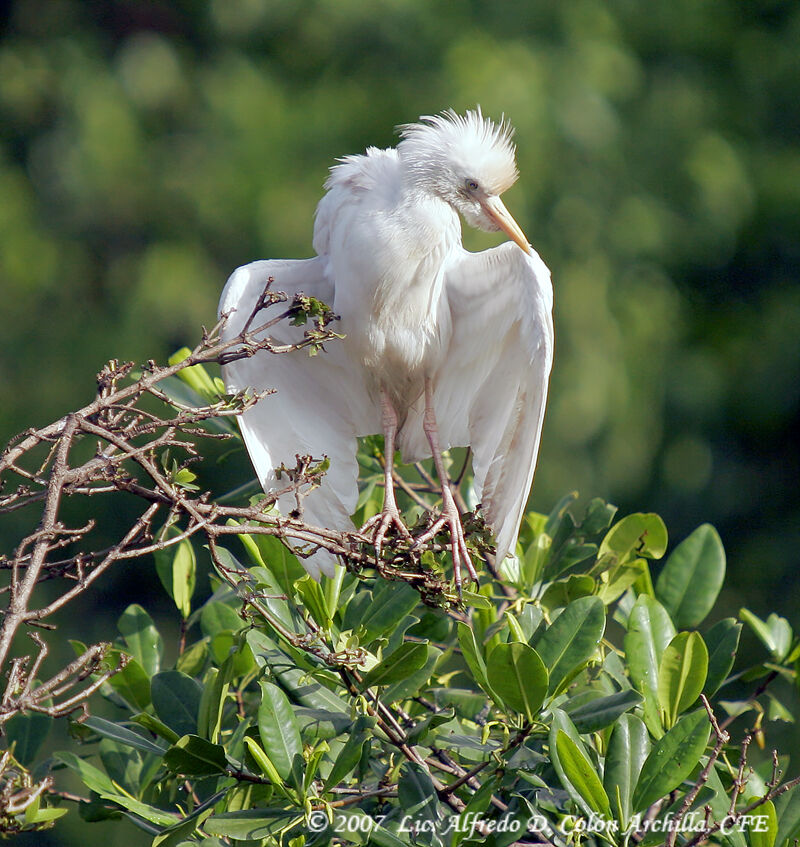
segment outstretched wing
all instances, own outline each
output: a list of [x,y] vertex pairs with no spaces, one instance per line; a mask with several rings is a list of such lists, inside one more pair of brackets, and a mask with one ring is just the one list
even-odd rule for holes
[[[348,366],[342,344],[332,341],[314,357],[305,349],[279,354],[264,351],[224,366],[223,376],[230,391],[276,389],[240,416],[240,427],[250,457],[262,487],[268,492],[284,487],[286,482],[277,479],[276,469],[283,465],[294,468],[297,455],[328,456],[331,464],[319,487],[302,500],[305,522],[334,530],[352,529],[351,516],[358,502],[356,436],[379,429],[375,411],[357,371]],[[226,340],[238,336],[249,318],[271,277],[273,291],[284,291],[291,297],[298,291],[332,305],[335,286],[326,278],[322,258],[257,261],[237,269],[229,279],[220,300],[219,315],[229,315],[222,334]],[[332,576],[336,558],[322,549],[302,561],[306,569],[316,579],[321,572]],[[295,343],[303,339],[304,327],[293,327],[283,320],[269,330],[270,337],[279,343]],[[252,326],[257,327],[287,308],[284,302],[259,313]],[[292,495],[284,495],[277,504],[284,515],[298,506]]]
[[[452,337],[448,352],[435,378],[434,401],[442,446],[471,446],[473,453],[474,487],[488,523],[496,536],[498,562],[514,551],[519,527],[532,483],[540,441],[553,353],[552,290],[549,271],[536,253],[526,254],[514,244],[508,244],[476,254],[461,250],[445,268],[445,289],[452,317]],[[429,454],[419,426],[408,426],[408,441],[403,446],[406,459]]]

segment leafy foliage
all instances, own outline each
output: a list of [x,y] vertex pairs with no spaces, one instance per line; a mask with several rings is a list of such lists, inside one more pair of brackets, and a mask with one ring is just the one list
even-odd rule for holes
[[[739,702],[697,703],[700,693],[735,687],[730,674],[741,625],[729,618],[697,631],[718,597],[724,560],[717,534],[704,524],[672,551],[653,586],[650,563],[667,551],[666,529],[656,515],[635,513],[613,523],[614,508],[594,500],[579,521],[569,509],[570,496],[547,515],[528,515],[516,563],[504,564],[499,581],[485,579],[477,607],[425,606],[408,584],[350,571],[318,585],[308,579],[293,553],[272,537],[243,535],[214,561],[211,597],[197,607],[191,591],[176,592],[176,573],[193,583],[196,554],[185,540],[159,553],[155,565],[186,629],[175,667],[164,665],[163,638],[144,608],[132,604],[120,618],[117,650],[129,657],[126,667],[101,688],[115,710],[112,719],[92,717],[80,724],[81,747],[54,760],[77,775],[90,793],[83,805],[87,821],[125,816],[153,836],[153,845],[291,844],[445,844],[505,844],[526,834],[552,844],[649,843],[670,819],[677,824],[670,844],[697,844],[700,831],[717,843],[786,846],[800,835],[800,785],[744,775],[728,765],[725,725],[749,710],[762,733],[760,693]],[[798,639],[781,618],[762,622],[743,609],[742,618],[762,640],[775,674],[794,684]],[[13,737],[22,756],[27,726],[38,719],[31,714],[15,721]],[[65,811],[51,806],[24,813],[34,822]],[[691,607],[680,587],[691,583]],[[713,715],[729,712],[721,728]]]
[[[99,399],[61,425],[34,431],[4,454],[9,472],[25,475],[26,446],[46,437],[55,443],[42,467],[4,501],[7,510],[36,497],[47,469],[55,490],[98,466],[66,464],[81,427],[115,445],[122,491],[146,497],[148,522],[136,548],[122,542],[103,556],[147,555],[173,608],[181,632],[177,654],[171,657],[166,634],[143,605],[134,601],[119,616],[114,644],[71,643],[78,659],[45,684],[25,675],[29,659],[12,660],[3,716],[10,745],[1,762],[0,823],[5,834],[46,829],[67,811],[63,799],[76,799],[86,822],[127,820],[151,836],[153,845],[322,845],[331,843],[504,845],[528,837],[547,843],[694,845],[705,839],[738,845],[789,847],[800,834],[800,778],[782,779],[789,762],[774,753],[770,773],[747,771],[750,742],[763,746],[769,719],[793,720],[782,699],[796,687],[800,642],[787,621],[774,613],[764,622],[746,609],[705,629],[723,583],[726,556],[714,528],[703,524],[673,549],[653,580],[653,570],[669,548],[666,524],[652,512],[617,517],[615,506],[593,499],[579,516],[572,493],[546,514],[526,515],[515,559],[494,563],[485,527],[474,512],[466,520],[469,549],[484,560],[481,583],[461,598],[447,584],[450,552],[445,539],[434,539],[421,554],[393,537],[379,558],[367,535],[320,532],[276,517],[262,494],[249,505],[224,506],[223,501],[248,502],[242,489],[217,499],[193,490],[172,452],[197,454],[193,439],[218,433],[238,442],[226,418],[252,399],[226,396],[204,365],[232,352],[214,346],[214,332],[195,350],[121,388],[122,370],[113,362],[101,373]],[[59,534],[69,532],[44,497],[49,534],[35,533],[24,542],[41,551],[44,579],[69,573],[84,591],[94,576],[85,554],[49,563],[48,554],[63,547]],[[422,465],[402,470],[398,494],[409,527],[424,525],[438,487]],[[333,546],[347,564],[333,578],[314,583],[284,540],[286,536]],[[380,509],[381,439],[362,442],[361,519]],[[57,716],[71,715],[75,746],[39,762],[39,751]],[[764,659],[752,667],[732,673],[743,625],[763,644]],[[7,612],[2,631],[6,646],[35,604],[15,580],[10,588],[26,609]],[[315,471],[294,476],[297,498],[325,472],[316,458],[299,457],[298,465]],[[144,431],[137,401],[150,396],[173,405],[164,420],[151,413]],[[67,772],[84,786],[83,796],[62,795],[55,787]],[[105,716],[75,713],[98,693],[107,701]],[[199,564],[209,565],[210,595],[199,596]],[[727,727],[746,715],[741,744],[732,744]],[[90,473],[81,493],[107,493],[107,471],[99,489]],[[152,438],[146,451],[127,443],[145,432]],[[43,667],[47,645],[34,638],[41,649],[33,667]],[[173,438],[176,419],[186,427],[184,441]],[[312,333],[302,345],[314,348],[319,338]],[[148,489],[142,471],[160,487]],[[469,473],[457,475],[467,489]]]

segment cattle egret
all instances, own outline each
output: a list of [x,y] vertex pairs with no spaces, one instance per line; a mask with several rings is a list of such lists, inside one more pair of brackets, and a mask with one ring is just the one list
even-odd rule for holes
[[[307,260],[257,260],[234,271],[221,297],[220,314],[229,316],[222,333],[229,340],[241,332],[271,278],[273,291],[301,292],[329,304],[340,318],[344,337],[313,358],[302,350],[276,356],[265,351],[223,367],[229,391],[277,389],[241,415],[241,432],[260,482],[267,493],[280,487],[276,472],[282,465],[293,466],[297,455],[327,456],[331,464],[320,485],[303,499],[305,521],[334,530],[351,529],[358,498],[357,437],[382,432],[385,438],[385,487],[383,511],[362,528],[379,552],[390,533],[410,538],[396,505],[392,476],[395,448],[407,463],[432,456],[441,485],[442,514],[417,541],[419,545],[447,526],[456,584],[460,592],[462,567],[477,581],[441,452],[454,446],[471,446],[475,495],[495,536],[498,562],[514,550],[538,454],[553,350],[552,291],[549,272],[499,197],[518,178],[511,127],[486,120],[479,108],[461,116],[450,110],[401,127],[398,147],[343,158],[331,171],[315,216],[313,246],[318,256]],[[512,242],[474,254],[462,248],[459,212],[472,227],[506,233]],[[312,577],[334,574],[335,556],[321,549],[302,560]],[[298,342],[303,330],[281,324],[269,331],[279,342]],[[290,494],[277,501],[283,515],[297,507]]]

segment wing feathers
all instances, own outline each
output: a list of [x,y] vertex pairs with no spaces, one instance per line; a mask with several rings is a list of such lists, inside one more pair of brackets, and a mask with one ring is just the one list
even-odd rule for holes
[[[438,374],[435,398],[437,417],[447,431],[442,440],[451,446],[472,445],[476,493],[496,537],[498,562],[513,550],[532,481],[540,442],[553,350],[552,289],[548,270],[537,254],[525,255],[516,245],[510,244],[474,255],[464,251],[446,271],[446,288],[453,318],[453,337],[442,371]],[[466,420],[468,442],[463,440]]]
[[[335,530],[352,529],[351,515],[358,501],[356,435],[373,430],[375,411],[357,374],[348,368],[339,343],[333,342],[312,358],[306,349],[276,355],[266,351],[226,365],[222,372],[229,390],[274,388],[276,393],[268,395],[242,414],[239,424],[257,476],[266,491],[275,491],[287,484],[277,478],[276,470],[282,465],[294,467],[297,455],[328,456],[331,464],[319,487],[303,499],[304,519],[308,523]],[[301,292],[331,303],[334,290],[325,277],[322,259],[258,261],[234,271],[221,299],[220,314],[230,314],[222,333],[225,338],[236,337],[250,316],[270,277],[274,291]],[[322,549],[302,562],[315,579],[322,572],[333,576],[334,557]],[[271,336],[280,343],[292,343],[303,339],[304,327],[292,327],[284,320],[271,329]],[[277,504],[284,515],[297,507],[293,495],[284,495]],[[257,319],[256,327],[286,308],[286,304],[275,304]]]

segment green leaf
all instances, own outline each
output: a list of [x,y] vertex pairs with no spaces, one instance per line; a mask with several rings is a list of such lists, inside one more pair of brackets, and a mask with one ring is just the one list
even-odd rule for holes
[[439,809],[438,795],[430,777],[423,768],[415,763],[405,762],[401,768],[398,784],[398,799],[403,812],[413,820],[422,822],[429,821],[432,827],[426,831],[430,834],[436,832],[441,815]]
[[726,618],[715,623],[704,637],[708,650],[709,655],[707,676],[703,691],[708,697],[716,693],[732,669],[738,648],[742,625],[733,618]]
[[[202,364],[185,367],[176,372],[176,376],[188,385],[208,403],[215,403],[219,398],[219,393],[213,379]],[[176,365],[190,357],[192,351],[187,347],[183,347],[175,352],[168,360],[169,365]]]
[[184,619],[188,618],[191,612],[191,601],[196,585],[196,559],[193,547],[189,539],[183,539],[174,547],[169,547],[155,552],[156,569],[160,579],[166,590]]
[[282,593],[291,596],[295,581],[305,576],[306,572],[295,555],[277,537],[260,534],[256,534],[253,538],[264,565],[272,573],[281,589]]
[[301,599],[303,604],[315,622],[324,630],[330,629],[332,622],[328,613],[327,604],[321,586],[317,581],[307,575],[296,581],[294,587]]
[[655,513],[637,513],[625,517],[616,523],[606,535],[601,544],[598,553],[598,560],[607,555],[612,557],[619,563],[642,557],[652,559],[661,558],[666,550],[667,544],[667,531],[662,519]]
[[197,730],[197,719],[202,691],[198,683],[193,679],[178,671],[170,670],[158,674],[152,679],[151,692],[153,706],[159,719],[180,736],[194,734]]
[[556,749],[565,775],[577,792],[591,809],[607,818],[611,817],[609,800],[598,775],[594,767],[577,745],[563,730],[559,729],[556,734]]
[[793,844],[793,840],[800,837],[800,786],[796,785],[776,799],[775,804],[778,823],[778,831],[776,842],[780,847],[786,844]]
[[663,731],[659,709],[658,686],[659,669],[662,655],[667,646],[675,635],[674,627],[667,612],[659,602],[646,595],[640,595],[632,608],[628,622],[628,630],[624,638],[624,646],[631,678],[635,686],[645,698],[644,707],[644,720],[653,736],[659,737]]
[[627,828],[632,813],[631,804],[632,794],[637,783],[642,766],[650,750],[650,742],[646,726],[636,715],[625,714],[615,724],[612,730],[606,754],[603,782],[606,791],[611,799],[612,811],[622,830]]
[[476,640],[474,632],[471,626],[464,622],[458,622],[457,627],[458,637],[463,657],[475,681],[489,696],[500,704],[502,702],[492,690],[488,680],[487,669],[483,654]]
[[232,654],[226,658],[220,669],[210,668],[205,678],[198,710],[198,734],[216,744],[222,720],[225,702],[229,687],[229,682],[233,675],[236,658],[236,654]]
[[697,627],[712,609],[723,583],[726,569],[726,557],[722,542],[715,528],[709,524],[702,524],[675,548],[668,558],[655,586],[656,596],[670,614],[677,629],[685,629]]
[[118,621],[118,628],[124,639],[129,652],[139,661],[148,676],[152,676],[158,672],[163,651],[163,643],[161,637],[148,613],[139,604],[132,604],[123,612]]
[[612,725],[622,715],[640,704],[643,700],[642,695],[634,689],[630,688],[604,697],[597,697],[573,709],[569,708],[569,703],[565,704],[564,709],[581,734],[595,732]]
[[673,638],[663,653],[659,667],[658,686],[658,696],[660,705],[666,716],[665,724],[668,728],[674,725],[678,717],[697,700],[705,684],[708,667],[708,651],[702,638],[698,632],[681,632]]
[[94,716],[90,716],[83,722],[83,726],[87,727],[102,736],[123,745],[162,757],[167,748],[155,743],[149,738],[122,725]]
[[440,726],[449,722],[455,717],[455,711],[452,708],[433,714],[422,720],[418,720],[407,732],[407,737],[409,745],[419,744],[423,742],[431,732]]
[[135,792],[141,781],[142,759],[138,752],[109,739],[103,737],[98,746],[98,750],[102,764],[107,774],[118,787],[122,787],[127,792]]
[[15,715],[6,722],[5,727],[8,748],[13,747],[13,754],[15,759],[24,766],[32,765],[41,746],[49,734],[54,719],[49,715],[33,712],[31,713],[19,713]]
[[77,773],[84,785],[91,790],[101,795],[118,793],[112,781],[103,771],[71,752],[62,751],[54,754],[54,759],[62,763]]
[[372,733],[376,720],[373,716],[359,715],[354,722],[344,745],[340,751],[324,784],[324,790],[328,790],[337,785],[354,770],[361,760],[364,744]]
[[258,711],[258,726],[260,738],[266,752],[282,779],[287,780],[291,773],[294,756],[302,756],[302,743],[299,728],[291,704],[282,689],[272,683],[263,681],[260,684],[262,698]]
[[750,847],[774,847],[778,831],[778,824],[775,805],[768,800],[758,806],[750,812],[747,825]]
[[584,574],[577,574],[573,573],[564,579],[558,580],[550,583],[542,595],[540,600],[544,608],[553,609],[564,607],[576,599],[593,595],[597,586],[595,579],[591,576]]
[[573,801],[587,816],[593,814],[594,810],[572,782],[569,776],[559,753],[558,737],[560,732],[568,736],[585,760],[590,761],[579,733],[567,714],[559,708],[553,708],[548,739],[548,744],[551,762],[561,783]]
[[601,573],[599,582],[600,586],[597,591],[597,596],[605,605],[609,605],[616,600],[638,581],[649,577],[649,564],[643,559],[636,559],[631,562],[625,562],[614,565]]
[[259,808],[212,815],[203,825],[203,830],[211,835],[237,840],[261,842],[262,840],[276,836],[283,828],[295,822],[299,824],[303,821],[303,817],[298,815],[295,809],[287,810],[276,806],[276,808]]
[[524,715],[527,721],[531,722],[536,719],[548,690],[548,671],[538,653],[526,643],[499,643],[492,651],[487,662],[488,681],[492,689],[508,707]]
[[[151,679],[139,661],[132,656],[123,669],[108,679],[109,686],[129,704],[133,711],[144,711],[151,703]],[[106,663],[115,663],[121,651],[111,650],[106,657]]]
[[[153,840],[151,847],[185,847],[190,844],[194,847],[212,847],[209,842],[216,841],[216,839],[203,839],[203,842],[191,841],[190,837],[196,830],[213,812],[213,808],[199,809],[174,825],[165,828]],[[217,842],[213,847],[222,847],[221,843]]]
[[344,714],[349,717],[351,703],[318,682],[310,679],[308,675],[297,667],[297,662],[275,646],[275,642],[259,630],[250,630],[246,636],[246,640],[258,662],[267,667],[277,676],[283,688],[290,693],[294,701],[306,707],[323,709]]
[[[409,842],[402,839],[388,828],[377,823],[374,815],[369,815],[357,808],[349,808],[345,807],[335,809],[335,819],[340,832],[346,832],[346,840],[342,839],[342,843],[363,844],[372,847],[409,847]],[[434,837],[433,844],[440,840]]]
[[179,739],[163,756],[164,765],[173,772],[187,776],[204,776],[226,772],[227,766],[225,752],[222,746],[210,742],[195,735],[186,735]]
[[584,597],[571,602],[547,629],[536,643],[536,651],[548,670],[549,680],[548,694],[555,694],[565,681],[569,681],[576,669],[581,668],[596,652],[605,629],[605,611],[602,601],[596,597]]
[[340,712],[296,706],[294,711],[303,740],[309,743],[318,740],[328,740],[336,737],[349,730],[353,723],[349,716]]
[[[730,798],[716,768],[711,768],[708,775],[707,786],[712,793],[706,802],[711,809],[715,820],[722,820],[730,814]],[[744,834],[735,827],[730,827],[726,839],[727,847],[747,847]]]
[[698,764],[706,746],[710,730],[708,718],[704,710],[699,710],[681,718],[675,725],[655,743],[642,767],[632,799],[632,809],[634,813],[643,812],[652,804],[679,786]]
[[372,600],[365,613],[361,618],[355,631],[362,645],[368,646],[376,639],[395,628],[417,605],[419,598],[417,592],[406,583],[400,582],[380,581],[373,594]]
[[143,712],[133,716],[132,720],[167,741],[171,744],[175,743],[179,738],[178,734],[164,723],[148,713]]
[[423,666],[428,658],[427,643],[404,642],[401,646],[391,653],[364,675],[361,685],[361,691],[374,686],[386,685],[400,681]]
[[381,699],[386,703],[394,703],[416,695],[428,682],[433,674],[439,660],[443,652],[429,643],[426,645],[427,655],[424,662],[420,668],[410,673],[402,679],[388,686],[383,690]]
[[786,655],[790,649],[792,637],[792,630],[788,622],[774,613],[770,614],[766,622],[761,621],[758,617],[745,608],[741,608],[738,616],[745,622],[768,649],[776,661],[781,661]]
[[200,626],[204,636],[211,638],[222,632],[236,632],[245,626],[245,622],[236,609],[226,602],[212,598],[203,606],[200,616]]

